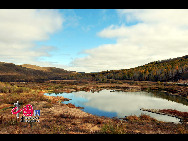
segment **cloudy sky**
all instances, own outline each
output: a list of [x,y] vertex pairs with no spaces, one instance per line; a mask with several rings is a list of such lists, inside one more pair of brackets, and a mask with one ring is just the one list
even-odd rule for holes
[[20,10],[0,9],[0,62],[9,62],[17,64],[30,64],[49,67],[50,66],[62,68],[69,70],[92,72],[106,70],[131,68],[139,65],[143,65],[149,62],[171,58],[180,57],[188,54],[188,10],[180,9],[181,10],[173,9],[145,9],[123,9],[119,10],[113,9],[57,9],[53,10],[39,9]]

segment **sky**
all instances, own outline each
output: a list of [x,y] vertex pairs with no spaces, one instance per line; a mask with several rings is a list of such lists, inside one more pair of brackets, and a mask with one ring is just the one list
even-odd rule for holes
[[25,64],[30,64],[45,67],[55,67],[62,68],[66,70],[81,72],[94,72],[110,70],[127,69],[146,64],[153,61],[179,57],[183,56],[188,54],[188,9],[0,9],[0,62],[4,62],[13,63],[18,65]]

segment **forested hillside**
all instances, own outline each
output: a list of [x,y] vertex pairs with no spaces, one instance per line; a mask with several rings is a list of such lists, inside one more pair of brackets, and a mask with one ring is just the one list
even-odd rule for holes
[[58,68],[48,67],[48,68],[31,65],[26,65],[20,66],[22,65],[16,65],[12,63],[8,63],[0,62],[0,81],[8,82],[13,81],[35,81],[42,82],[46,80],[55,79],[65,79],[69,74],[70,76],[71,72],[69,72],[63,69]]
[[81,80],[85,79],[90,81],[109,82],[109,80],[126,80],[147,81],[176,81],[180,79],[188,79],[188,55],[185,56],[172,59],[170,59],[152,62],[145,65],[129,69],[116,70],[104,71],[96,73],[72,73],[71,71],[67,71],[63,69],[51,67],[41,67],[33,65],[26,64],[24,65],[17,65],[10,63],[8,63],[0,62],[0,81],[4,81],[8,82],[13,81],[37,81],[42,82],[46,80],[61,80],[66,79],[70,80],[72,79]]
[[142,66],[134,67],[136,68],[117,70],[105,71],[98,73],[91,74],[94,80],[99,81],[105,82],[106,81],[109,79],[122,80],[129,80],[148,81],[176,81],[180,79],[188,79],[188,55],[185,56],[172,59],[163,60],[159,61],[155,61]]

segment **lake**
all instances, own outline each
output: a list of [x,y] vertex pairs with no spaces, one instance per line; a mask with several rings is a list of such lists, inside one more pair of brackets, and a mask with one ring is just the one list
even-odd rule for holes
[[56,96],[62,96],[66,98],[72,99],[73,100],[61,102],[66,104],[70,103],[75,105],[76,106],[84,107],[83,111],[90,113],[94,115],[110,117],[115,117],[122,118],[126,116],[132,115],[136,115],[138,116],[142,114],[146,114],[157,119],[158,120],[162,121],[178,123],[179,119],[165,115],[160,115],[153,113],[151,113],[144,111],[139,110],[142,108],[149,109],[175,109],[183,112],[187,112],[188,110],[188,105],[187,101],[182,103],[181,104],[181,99],[177,98],[173,96],[168,96],[165,94],[160,94],[148,92],[140,91],[142,92],[124,92],[120,91],[110,92],[112,90],[101,90],[103,91],[95,92],[87,92],[83,91],[68,93],[62,93],[58,94],[52,93],[45,93],[45,95]]

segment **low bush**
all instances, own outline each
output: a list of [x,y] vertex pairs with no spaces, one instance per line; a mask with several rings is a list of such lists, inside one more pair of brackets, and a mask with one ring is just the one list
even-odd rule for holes
[[102,127],[100,132],[103,134],[126,134],[127,130],[126,129],[126,125],[124,124],[119,124],[121,123],[116,124],[112,123],[107,123],[109,124],[104,124],[104,126]]

